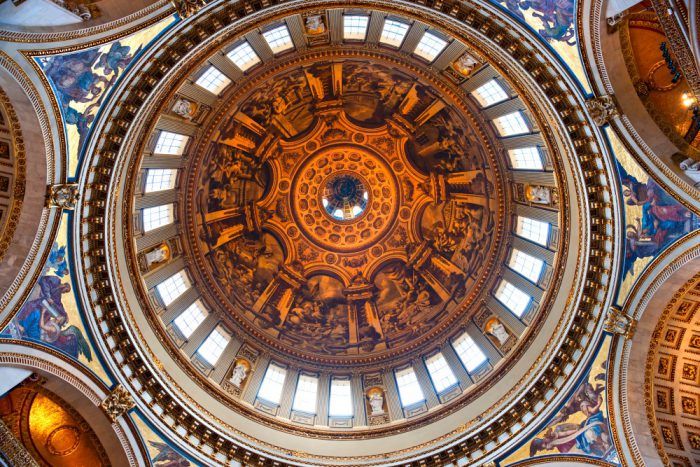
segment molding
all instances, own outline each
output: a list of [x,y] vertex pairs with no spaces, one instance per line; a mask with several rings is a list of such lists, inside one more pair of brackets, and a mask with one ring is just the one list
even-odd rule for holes
[[[644,314],[654,296],[668,279],[673,274],[690,261],[700,256],[700,230],[697,230],[682,238],[654,259],[647,267],[637,281],[624,304],[623,309],[630,317],[639,322],[644,318]],[[626,447],[630,452],[620,451],[620,459],[627,465],[646,465],[635,436],[630,415],[631,408],[628,403],[628,375],[629,365],[634,339],[624,339],[618,338],[613,341],[613,352],[615,356],[610,378],[616,385],[616,399],[609,404],[612,413],[616,423],[611,425],[615,428],[613,434],[617,445]],[[657,432],[654,444],[660,443]],[[617,424],[622,424],[621,430],[616,429]],[[632,459],[627,459],[623,454],[627,454]],[[649,401],[645,410],[649,411]],[[646,392],[645,399],[650,395]],[[632,388],[636,391],[640,388]],[[653,434],[655,428],[651,428]]]
[[[540,403],[553,398],[549,391],[562,384],[555,398],[562,395],[581,370],[581,364],[590,358],[590,348],[600,335],[602,327],[601,311],[611,299],[609,285],[618,271],[612,260],[620,246],[611,234],[620,231],[613,213],[620,212],[611,160],[598,129],[578,111],[583,104],[577,88],[563,70],[556,68],[556,60],[544,65],[525,45],[526,39],[517,35],[525,30],[514,23],[508,31],[486,18],[488,7],[480,5],[474,8],[459,2],[445,2],[441,8],[444,13],[435,14],[434,23],[460,37],[466,27],[479,28],[483,34],[499,37],[502,45],[498,59],[514,61],[531,73],[537,89],[531,91],[552,98],[552,110],[545,120],[552,125],[548,129],[579,150],[561,148],[570,158],[577,151],[582,173],[575,176],[585,178],[589,192],[581,198],[613,204],[613,209],[596,212],[597,220],[591,227],[588,218],[579,217],[577,225],[582,227],[583,244],[603,254],[597,264],[589,263],[584,251],[580,271],[596,291],[573,290],[572,304],[579,307],[575,325],[572,315],[567,314],[555,333],[568,333],[559,350],[551,349],[550,357],[539,359],[533,367],[547,367],[543,374],[530,375],[536,382],[508,398],[519,398],[504,417],[536,413],[532,420],[515,430],[508,430],[508,422],[491,419],[460,426],[455,432],[422,446],[417,446],[394,453],[391,462],[423,455],[429,448],[440,452],[430,459],[437,464],[460,455],[467,455],[472,463],[479,462],[497,447],[503,448],[513,439],[522,435],[548,411]],[[148,393],[150,400],[166,411],[161,417],[161,425],[201,459],[219,462],[199,447],[204,443],[237,458],[254,443],[259,454],[243,456],[248,464],[254,458],[272,457],[292,462],[290,454],[251,438],[231,442],[229,436],[244,437],[243,433],[227,425],[183,394],[174,397],[170,389],[178,387],[163,371],[163,364],[155,358],[145,342],[133,344],[131,335],[143,339],[139,331],[128,324],[134,311],[127,309],[120,292],[116,294],[112,280],[120,281],[119,269],[95,276],[90,270],[100,256],[96,252],[107,250],[104,242],[92,241],[87,247],[77,246],[79,268],[90,279],[90,286],[81,283],[81,294],[90,307],[89,321],[105,353],[128,355],[125,361],[117,362],[108,356],[109,364],[121,374],[120,367],[131,367],[130,378],[121,375],[125,386],[132,387],[135,394]],[[127,85],[136,92],[117,104],[112,114],[119,120],[132,121],[149,110],[143,103],[147,95],[166,74],[179,72],[177,65],[170,67],[162,62],[149,67],[149,77],[134,76],[134,81],[122,83],[122,90]],[[115,224],[124,206],[115,206],[109,197],[109,211],[99,208],[88,198],[82,199],[84,216],[100,215],[111,221],[106,227],[85,225],[82,234],[100,233],[111,239],[109,254],[114,255],[113,239],[116,234]],[[111,170],[122,153],[121,140],[105,130],[84,170],[93,162]],[[296,459],[317,463],[326,461],[376,463],[387,463],[387,456],[366,456],[354,458],[322,457],[298,452]],[[358,2],[358,5],[369,5],[398,10],[414,15],[431,11],[426,7],[396,2],[390,5],[384,2]],[[215,425],[207,423],[208,429],[175,434],[177,428],[201,423],[202,416],[213,420]],[[207,15],[193,16],[188,25],[204,31],[212,29],[206,22]],[[232,13],[223,6],[220,10],[207,9],[218,21],[232,21]],[[285,15],[299,4],[287,2],[276,7],[279,15]],[[182,41],[198,41],[193,33],[176,27]],[[570,362],[563,368],[552,361],[555,356]],[[192,51],[189,59],[198,59],[205,54]],[[338,6],[332,2],[315,2],[324,6]],[[126,137],[131,147],[139,141]],[[104,199],[105,192],[93,194]],[[221,428],[227,431],[227,437],[220,434]],[[200,438],[193,446],[191,437]],[[111,329],[104,334],[99,329]]]
[[[58,32],[34,32],[20,31],[0,30],[0,41],[23,43],[42,43],[68,41],[91,36],[110,31],[129,24],[154,13],[170,5],[169,0],[159,0],[145,8],[119,19],[100,25],[74,30]],[[173,13],[174,9],[171,6],[163,15],[163,17],[167,16]],[[145,23],[136,27],[138,29],[145,27]]]
[[12,190],[12,198],[11,205],[7,212],[8,216],[3,221],[4,225],[0,222],[0,262],[1,262],[10,245],[18,224],[24,199],[26,179],[26,156],[24,143],[18,117],[7,94],[0,87],[0,107],[4,107],[8,120],[8,124],[12,141],[13,149],[14,186]]

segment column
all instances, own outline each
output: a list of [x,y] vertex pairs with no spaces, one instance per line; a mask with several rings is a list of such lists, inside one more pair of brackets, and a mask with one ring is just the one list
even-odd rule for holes
[[391,420],[398,420],[404,418],[403,411],[393,371],[394,370],[390,369],[382,373],[387,401],[388,409]]

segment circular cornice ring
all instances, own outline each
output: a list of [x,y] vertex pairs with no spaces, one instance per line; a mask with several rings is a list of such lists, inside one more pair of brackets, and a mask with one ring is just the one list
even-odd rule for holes
[[[594,256],[579,268],[583,276],[576,283],[587,283],[586,289],[571,297],[571,304],[577,306],[576,316],[566,313],[566,336],[548,360],[537,362],[540,368],[546,368],[527,389],[519,393],[499,419],[486,417],[477,426],[463,425],[449,436],[439,438],[425,446],[417,446],[387,455],[352,458],[365,464],[402,462],[431,453],[436,462],[452,460],[456,454],[469,456],[471,463],[491,458],[495,449],[507,449],[524,429],[511,430],[523,414],[537,413],[528,424],[530,428],[548,412],[534,407],[546,397],[551,401],[564,396],[567,379],[571,383],[582,370],[582,365],[591,355],[593,345],[601,330],[601,313],[610,299],[608,287],[617,270],[611,259],[620,246],[611,235],[616,232],[615,215],[619,210],[610,160],[605,152],[601,154],[600,133],[578,109],[583,105],[576,88],[561,70],[541,62],[538,56],[528,49],[527,40],[521,37],[512,38],[512,32],[486,18],[487,4],[474,9],[462,3],[442,4],[444,13],[436,14],[426,7],[414,5],[413,13],[406,4],[372,2],[371,6],[415,14],[419,11],[450,32],[463,28],[453,18],[494,35],[515,61],[531,73],[539,88],[530,89],[536,94],[548,96],[559,118],[548,109],[553,128],[577,153],[582,172],[579,181],[585,180],[588,192],[589,212],[595,216],[595,222],[580,217],[576,226],[584,229],[584,247],[589,245]],[[107,229],[98,224],[82,224],[76,215],[76,227],[88,241],[75,246],[80,272],[91,282],[79,284],[81,294],[90,307],[90,325],[99,337],[98,344],[106,355],[121,354],[121,360],[108,359],[108,363],[120,375],[126,386],[134,387],[132,381],[140,380],[133,393],[144,393],[165,412],[157,423],[199,458],[218,463],[214,456],[190,444],[192,436],[230,457],[240,458],[248,448],[260,454],[247,455],[246,462],[251,462],[254,457],[279,459],[285,462],[347,462],[352,460],[285,451],[249,438],[231,427],[224,428],[236,438],[219,431],[223,421],[215,419],[211,425],[201,417],[213,417],[200,406],[200,414],[195,414],[161,385],[175,384],[162,379],[168,375],[153,373],[163,369],[163,363],[145,357],[130,340],[140,332],[130,328],[123,319],[131,313],[121,308],[121,299],[112,287],[112,281],[120,279],[98,267],[106,250],[104,239],[115,234],[112,215],[94,197],[102,199],[106,192],[99,184],[110,180],[96,171],[88,184],[83,185],[83,215],[101,217]],[[92,141],[85,170],[100,164],[110,172],[114,167],[124,141],[119,124],[132,122],[147,95],[169,68],[155,63],[148,68],[148,76],[134,74],[134,80],[125,80],[120,87],[131,86],[136,91],[121,102],[109,104],[104,115],[112,115],[111,126],[106,127],[107,117],[99,123],[101,140]],[[175,432],[176,426],[204,426],[186,436]],[[120,368],[130,366],[131,377],[126,377]],[[281,9],[295,5],[290,2],[269,10]],[[195,26],[198,17],[194,17],[186,26]],[[514,24],[510,28],[523,33],[524,29]],[[149,403],[139,400],[140,404],[149,411]],[[186,38],[196,31],[181,31]],[[487,46],[494,47],[493,43],[481,36]],[[510,441],[498,442],[505,433]],[[334,6],[329,2],[316,2],[324,6]],[[566,135],[559,133],[566,124]],[[554,399],[548,392],[555,389]],[[256,13],[263,17],[264,9]]]

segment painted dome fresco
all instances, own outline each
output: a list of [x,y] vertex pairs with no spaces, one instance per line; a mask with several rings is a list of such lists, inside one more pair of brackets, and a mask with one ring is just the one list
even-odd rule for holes
[[541,132],[543,110],[524,83],[506,78],[505,70],[491,62],[488,51],[397,11],[322,9],[306,15],[285,15],[234,34],[195,61],[185,60],[191,71],[151,94],[153,104],[139,121],[142,135],[128,139],[130,161],[117,191],[131,211],[113,241],[127,252],[125,290],[133,290],[149,327],[180,368],[188,370],[201,390],[213,391],[224,406],[264,425],[275,424],[293,435],[304,433],[323,439],[400,434],[409,426],[429,426],[438,419],[475,407],[479,398],[512,386],[512,372],[530,369],[519,360],[524,352],[545,349],[571,304],[550,291],[582,279],[575,269],[576,254],[567,247],[585,240],[567,226],[571,215],[580,209],[562,183],[580,191],[572,179],[577,164],[556,134]]
[[[692,7],[647,0],[623,13],[594,0],[552,2],[367,0],[160,1],[137,11],[102,0],[61,5],[50,1],[56,24],[29,26],[34,6],[11,5],[14,23],[3,24],[10,2],[0,2],[0,292],[0,465],[10,439],[14,459],[42,456],[43,465],[73,465],[94,458],[106,465],[425,466],[643,465],[641,457],[686,467],[684,449],[698,441],[696,324],[697,274],[688,277],[700,229],[694,181],[700,116],[693,106],[700,85],[677,41],[691,36]],[[670,34],[669,7],[689,24],[682,34]],[[47,175],[46,189],[34,190],[34,172]],[[637,447],[639,432],[654,439]],[[667,286],[683,287],[676,299]]]

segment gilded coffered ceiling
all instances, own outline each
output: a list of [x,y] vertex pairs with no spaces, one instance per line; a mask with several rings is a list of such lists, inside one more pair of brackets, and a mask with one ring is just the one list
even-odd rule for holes
[[648,403],[650,422],[660,454],[674,466],[690,466],[696,464],[700,458],[700,390],[700,312],[700,275],[696,274],[676,293],[656,326],[647,359],[650,371],[647,375],[651,399]]

